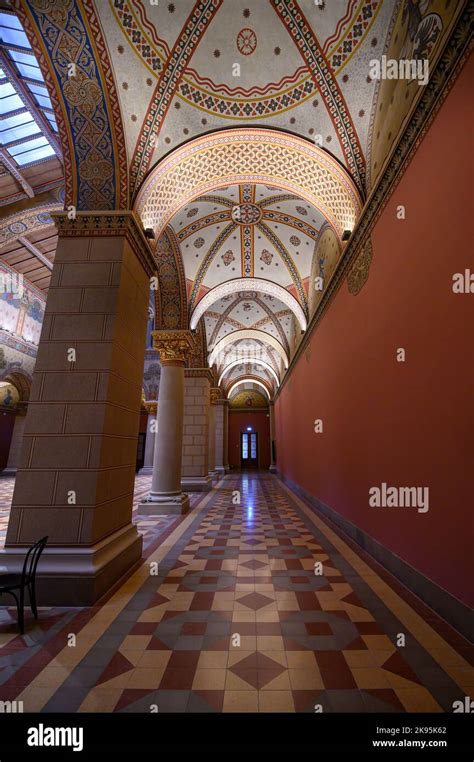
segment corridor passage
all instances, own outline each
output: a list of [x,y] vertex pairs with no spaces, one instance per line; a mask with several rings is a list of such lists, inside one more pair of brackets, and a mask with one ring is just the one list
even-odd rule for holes
[[[472,694],[474,676],[469,664],[472,652],[465,640],[330,525],[322,520],[273,475],[255,473],[225,476],[208,495],[192,495],[192,509],[186,517],[133,517],[145,537],[143,565],[103,605],[90,609],[42,609],[38,624],[28,615],[24,638],[16,634],[14,612],[3,610],[0,631],[1,700],[23,700],[24,711],[187,712],[390,712],[453,711],[453,702]],[[148,476],[137,479],[136,502],[148,488]],[[321,561],[323,574],[316,572]]]

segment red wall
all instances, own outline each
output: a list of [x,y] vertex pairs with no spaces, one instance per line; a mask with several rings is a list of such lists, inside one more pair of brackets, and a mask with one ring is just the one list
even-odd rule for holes
[[[473,419],[473,359],[474,295],[452,293],[452,274],[474,267],[472,255],[472,169],[468,106],[472,103],[470,87],[474,73],[473,60],[463,70],[372,232],[373,256],[369,279],[358,296],[353,297],[344,282],[321,322],[310,337],[309,353],[303,352],[276,402],[277,465],[280,471],[466,604],[472,601]],[[368,489],[384,482],[391,486],[429,486],[430,504],[428,513],[417,513],[415,508],[374,508],[368,506]],[[406,349],[406,363],[397,363],[395,357],[398,346]],[[395,208],[402,203],[406,208],[406,221],[397,220]],[[324,433],[313,432],[315,418],[323,419]]]
[[248,426],[251,426],[253,431],[258,432],[259,462],[259,469],[268,469],[270,465],[270,436],[268,411],[229,411],[229,466],[239,469],[241,464],[240,459],[240,433],[246,431]]
[[0,470],[3,470],[7,464],[13,430],[15,419],[15,415],[11,413],[0,410]]

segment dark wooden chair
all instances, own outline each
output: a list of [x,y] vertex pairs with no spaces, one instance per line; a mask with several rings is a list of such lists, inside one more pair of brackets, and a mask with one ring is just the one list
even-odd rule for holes
[[18,627],[21,634],[24,634],[24,602],[25,590],[28,591],[31,608],[36,620],[38,616],[36,601],[36,571],[40,557],[47,543],[48,537],[44,537],[29,548],[25,558],[21,574],[5,573],[7,574],[0,574],[0,596],[5,593],[12,595],[15,599],[17,607]]

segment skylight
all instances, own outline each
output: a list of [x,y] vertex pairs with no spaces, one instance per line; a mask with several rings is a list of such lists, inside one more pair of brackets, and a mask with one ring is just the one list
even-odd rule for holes
[[19,168],[55,155],[55,150],[51,142],[51,136],[58,133],[58,129],[51,101],[38,63],[19,19],[12,13],[1,10],[0,15],[0,145]]

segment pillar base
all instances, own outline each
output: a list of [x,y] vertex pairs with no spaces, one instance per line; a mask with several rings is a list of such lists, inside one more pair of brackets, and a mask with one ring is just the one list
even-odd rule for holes
[[151,476],[153,473],[153,467],[151,466],[149,467],[143,467],[138,471],[138,475],[142,476],[143,475]]
[[277,468],[276,465],[272,464],[271,466],[270,464],[269,470],[271,473],[275,473],[277,472]]
[[226,470],[224,466],[218,466],[217,465],[216,470],[217,477],[220,477],[226,474]]
[[181,488],[186,491],[193,492],[206,492],[212,490],[212,480],[209,475],[204,476],[188,477],[181,477]]
[[138,504],[137,508],[139,515],[185,515],[189,510],[190,506],[189,495],[182,493],[175,495],[154,495],[153,497],[143,501]]
[[17,468],[5,468],[4,470],[0,472],[0,477],[7,477],[16,476],[17,470]]
[[[90,547],[78,546],[67,547],[57,546],[46,546],[40,558],[37,572],[36,585],[38,606],[92,606],[112,589],[116,587],[141,564],[142,539],[134,525],[130,524]],[[28,547],[22,546],[10,546],[0,551],[0,570],[6,570],[10,573],[20,573]]]

